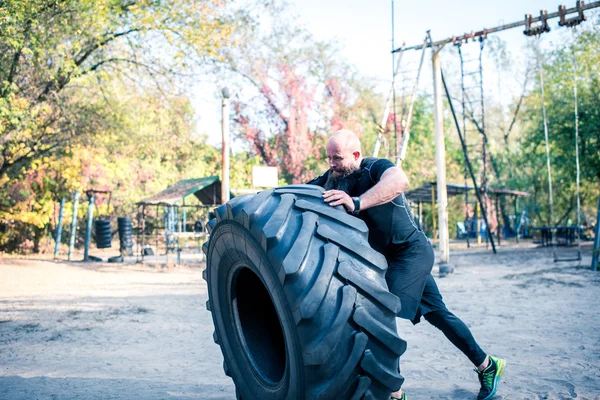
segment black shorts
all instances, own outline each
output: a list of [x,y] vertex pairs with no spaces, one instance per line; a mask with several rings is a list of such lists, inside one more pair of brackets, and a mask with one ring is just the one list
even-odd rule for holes
[[386,275],[386,279],[390,291],[401,299],[401,310],[397,317],[410,320],[415,324],[419,322],[421,316],[433,311],[447,310],[431,272],[435,259],[433,250],[428,240],[424,238],[408,244],[398,245],[392,245],[386,255],[388,262],[388,269]]

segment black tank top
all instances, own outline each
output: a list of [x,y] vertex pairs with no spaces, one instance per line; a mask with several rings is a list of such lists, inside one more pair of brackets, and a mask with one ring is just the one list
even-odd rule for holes
[[[377,251],[386,254],[390,244],[398,245],[403,247],[426,238],[422,231],[414,221],[404,194],[402,193],[390,202],[361,211],[358,217],[365,221],[369,229],[369,243]],[[354,185],[349,191],[350,196],[360,196],[378,183],[385,170],[394,166],[390,160],[370,157],[363,159],[357,172],[358,175]],[[329,171],[307,183],[324,187],[330,172]]]

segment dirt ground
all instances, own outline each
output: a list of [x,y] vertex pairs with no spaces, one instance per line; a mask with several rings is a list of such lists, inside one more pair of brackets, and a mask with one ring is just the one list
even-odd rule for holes
[[[233,382],[223,374],[221,352],[212,339],[212,320],[205,306],[207,296],[205,283],[201,278],[201,267],[162,268],[137,265],[58,263],[47,261],[0,259],[0,399],[234,399]],[[486,250],[458,251],[453,253],[452,262],[457,267],[456,274],[437,280],[448,307],[468,324],[484,350],[508,360],[508,366],[497,399],[600,399],[600,272],[589,271],[591,247],[587,246],[581,268],[576,262],[552,263],[551,249],[539,249],[526,244],[518,247],[502,247],[496,257]],[[477,377],[467,359],[447,341],[442,334],[426,322],[413,326],[407,321],[398,320],[399,333],[410,344],[403,360],[403,374],[406,378],[405,388],[411,400],[428,399],[474,399],[478,389]]]

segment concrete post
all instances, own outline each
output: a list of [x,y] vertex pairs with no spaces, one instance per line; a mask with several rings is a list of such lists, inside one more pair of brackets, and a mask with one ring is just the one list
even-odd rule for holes
[[437,178],[437,197],[438,213],[439,235],[439,246],[441,258],[441,264],[449,264],[449,239],[447,209],[446,167],[445,162],[445,148],[443,124],[443,92],[442,85],[441,66],[438,52],[433,48],[432,65],[433,65],[434,95],[434,112],[435,134],[436,156]]

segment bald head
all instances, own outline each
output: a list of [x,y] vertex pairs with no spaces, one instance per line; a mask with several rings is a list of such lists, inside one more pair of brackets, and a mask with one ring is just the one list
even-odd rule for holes
[[326,153],[330,165],[331,175],[336,176],[346,176],[359,168],[362,157],[360,140],[352,131],[346,130],[339,130],[332,135],[327,142]]
[[352,153],[357,152],[361,153],[361,144],[359,139],[353,132],[349,130],[344,129],[336,132],[329,138],[327,145],[329,147],[330,145],[346,151]]

